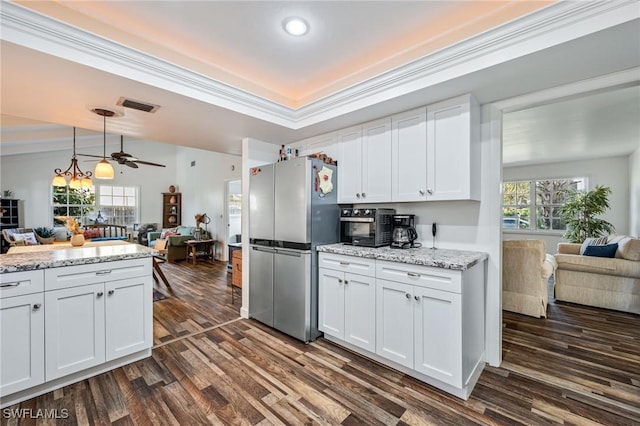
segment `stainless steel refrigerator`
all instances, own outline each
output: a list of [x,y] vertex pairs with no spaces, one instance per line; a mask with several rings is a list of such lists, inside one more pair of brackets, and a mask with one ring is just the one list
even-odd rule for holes
[[[339,207],[337,203],[337,180],[336,167],[308,157],[301,157],[296,159],[252,168],[250,178],[250,220],[249,316],[267,325],[305,342],[314,340],[319,336],[318,325],[318,286],[316,245],[334,243],[339,240]],[[334,190],[328,191],[326,172],[329,168]]]

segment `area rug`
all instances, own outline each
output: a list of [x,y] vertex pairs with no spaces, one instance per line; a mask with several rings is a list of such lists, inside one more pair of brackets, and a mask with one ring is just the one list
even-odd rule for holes
[[159,301],[160,300],[167,299],[169,296],[155,289],[153,291],[153,302]]

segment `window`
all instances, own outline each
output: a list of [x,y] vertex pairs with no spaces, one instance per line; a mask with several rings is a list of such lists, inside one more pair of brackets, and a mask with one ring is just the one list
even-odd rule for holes
[[97,210],[106,223],[133,227],[134,224],[139,222],[139,188],[130,186],[121,186],[99,185],[98,190],[98,197]]
[[503,182],[503,219],[502,228],[507,229],[516,229],[546,231],[563,231],[567,228],[560,216],[560,210],[566,201],[567,193],[573,190],[582,191],[586,190],[586,178],[571,178],[567,179],[553,179]]
[[88,223],[95,210],[95,194],[93,188],[81,188],[75,189],[67,187],[55,187],[54,185],[52,198],[53,212],[53,221],[55,225],[64,223],[55,219],[57,216],[72,216],[82,224]]

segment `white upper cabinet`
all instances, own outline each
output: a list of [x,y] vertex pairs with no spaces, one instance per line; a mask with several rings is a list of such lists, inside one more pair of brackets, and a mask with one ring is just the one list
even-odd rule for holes
[[388,202],[391,198],[391,170],[389,161],[391,157],[391,118],[387,118],[367,123],[362,126],[362,152],[363,160],[362,189],[360,202]]
[[389,161],[391,153],[391,120],[386,118],[343,130],[338,133],[339,154],[338,195],[338,203],[385,202],[391,200],[391,173]]
[[471,93],[431,105],[337,132],[338,160],[338,203],[359,203],[459,200],[480,200],[480,109]]
[[392,151],[391,155],[392,187],[392,201],[425,201],[427,197],[426,189],[427,177],[427,149],[426,120],[427,112],[425,107],[393,116],[391,120],[392,126]]
[[338,170],[338,203],[360,203],[362,176],[362,168],[363,164],[362,149],[362,130],[361,126],[357,126],[338,132],[339,155]]
[[480,200],[480,159],[479,136],[480,125],[478,105],[472,95],[465,95],[427,106],[427,200]]

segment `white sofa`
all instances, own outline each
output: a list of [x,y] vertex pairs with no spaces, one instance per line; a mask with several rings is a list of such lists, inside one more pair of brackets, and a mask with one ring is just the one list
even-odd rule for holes
[[558,267],[556,271],[554,291],[556,300],[564,301],[603,308],[633,313],[640,314],[640,240],[625,236],[612,235],[608,237],[607,243],[619,243],[615,258],[609,258],[580,255],[581,244],[565,243],[559,243],[557,253],[555,257]]

